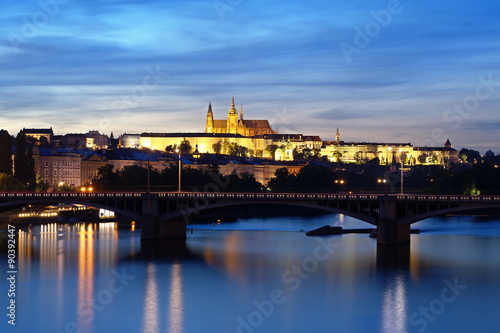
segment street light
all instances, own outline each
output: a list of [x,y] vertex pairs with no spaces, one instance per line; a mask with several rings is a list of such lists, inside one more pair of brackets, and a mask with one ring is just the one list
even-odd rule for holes
[[381,184],[385,184],[388,182],[386,181],[388,180],[379,178],[378,180],[377,178],[377,182],[379,186],[379,192],[380,190],[380,186]]
[[152,151],[156,148],[151,147],[149,149],[148,147],[148,152],[147,169],[147,191],[146,191],[149,195],[151,186],[150,184],[151,180],[151,173],[150,175],[151,168],[150,163],[151,155]]
[[177,149],[175,150],[178,155],[178,191],[180,194],[181,190],[181,153],[179,149]]
[[401,147],[399,150],[400,154],[401,168],[400,167],[401,181],[401,196],[403,193],[404,185],[403,180],[404,182],[404,165],[403,154],[403,150]]
[[386,164],[385,181],[385,193],[387,196],[388,192],[388,186],[389,168],[389,158],[390,152],[391,152],[393,148],[390,145],[387,149],[386,160]]
[[335,180],[335,184],[341,185],[340,186],[340,190],[343,190],[343,186],[345,183],[346,182],[342,179],[337,179]]

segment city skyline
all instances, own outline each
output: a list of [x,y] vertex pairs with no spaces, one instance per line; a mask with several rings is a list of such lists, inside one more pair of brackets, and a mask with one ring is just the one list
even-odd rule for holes
[[498,55],[500,22],[494,16],[500,5],[493,1],[482,2],[480,6],[468,2],[364,1],[353,4],[326,4],[320,1],[275,3],[259,1],[114,1],[105,3],[84,1],[50,0],[37,2],[8,0],[1,5],[0,58],[3,74],[0,78],[0,126],[14,135],[24,127],[52,127],[57,134],[95,130],[108,134],[152,132],[203,132],[209,100],[216,118],[224,118],[234,95],[238,110],[241,105],[250,118],[269,120],[271,125],[281,133],[300,133],[320,136],[324,140],[334,140],[336,127],[340,128],[344,141],[387,142],[410,142],[416,146],[442,146],[448,137],[454,146],[500,153],[500,121],[497,114],[500,103],[500,76]]

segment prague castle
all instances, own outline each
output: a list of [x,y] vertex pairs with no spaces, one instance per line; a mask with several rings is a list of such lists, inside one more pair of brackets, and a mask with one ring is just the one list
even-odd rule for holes
[[443,147],[416,147],[408,143],[345,142],[341,140],[339,128],[334,135],[336,141],[324,141],[318,136],[293,133],[289,134],[280,134],[272,128],[268,120],[245,120],[242,107],[238,113],[233,96],[232,102],[227,114],[227,119],[214,119],[212,104],[209,103],[206,119],[205,133],[141,133],[138,144],[142,147],[164,150],[168,147],[178,146],[182,142],[186,140],[198,153],[216,153],[229,154],[228,146],[235,145],[246,148],[249,156],[268,158],[279,160],[290,161],[294,159],[294,154],[307,150],[321,157],[325,157],[332,162],[353,163],[362,164],[373,160],[380,164],[404,163],[406,165],[424,164],[429,165],[455,163],[459,161],[458,151],[452,148],[451,144],[448,140]]
[[227,120],[214,120],[211,103],[209,103],[206,119],[206,133],[214,133],[237,134],[244,136],[254,136],[270,134],[278,134],[278,132],[274,131],[267,120],[245,120],[243,116],[243,108],[241,107],[239,114],[235,107],[234,97],[233,96],[231,107],[228,111]]

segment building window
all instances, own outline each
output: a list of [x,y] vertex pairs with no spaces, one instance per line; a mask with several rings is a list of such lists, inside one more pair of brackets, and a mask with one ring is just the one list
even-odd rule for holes
[[46,168],[47,167],[49,166],[49,162],[46,160],[44,164]]

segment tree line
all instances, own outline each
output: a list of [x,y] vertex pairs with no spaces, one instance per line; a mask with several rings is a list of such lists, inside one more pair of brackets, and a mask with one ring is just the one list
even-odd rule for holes
[[[33,144],[28,141],[25,133],[21,130],[14,139],[6,130],[0,130],[0,191],[29,191],[36,190],[38,185],[35,170],[33,155]],[[12,147],[15,147],[14,157],[12,160]]]
[[[178,167],[174,164],[160,171],[151,168],[134,165],[125,167],[119,170],[113,170],[113,165],[107,165],[101,167],[98,171],[98,178],[93,181],[97,191],[120,191],[124,190],[131,191],[149,191],[174,191],[178,189]],[[246,173],[240,174],[233,173],[226,176],[221,175],[219,171],[218,165],[215,164],[201,170],[186,167],[181,170],[181,191],[205,192],[209,187],[210,191],[231,192],[257,192],[262,191],[262,185],[255,180],[254,176]],[[209,186],[209,184],[216,184],[216,186]]]

